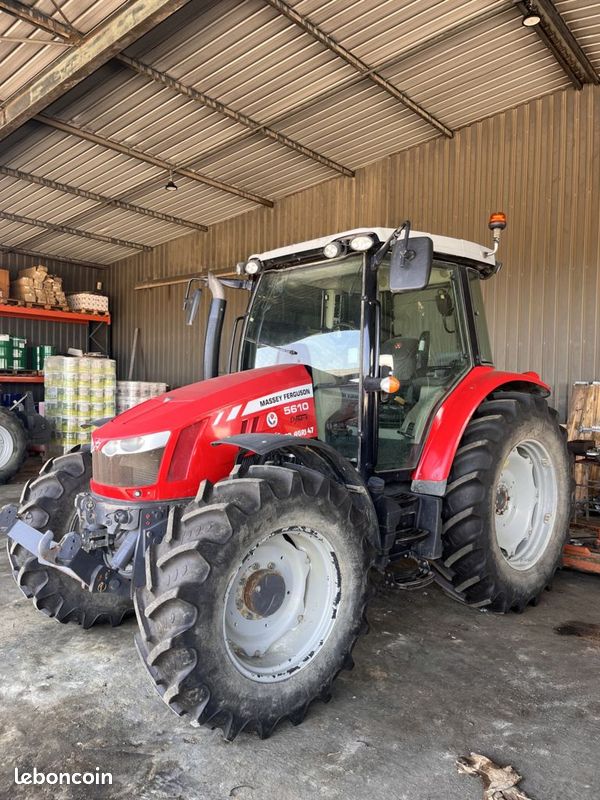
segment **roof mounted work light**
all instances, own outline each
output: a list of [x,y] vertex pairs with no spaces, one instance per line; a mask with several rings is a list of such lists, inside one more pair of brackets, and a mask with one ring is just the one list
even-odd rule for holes
[[338,241],[332,241],[327,244],[323,249],[323,253],[325,257],[330,259],[338,257],[342,255],[345,251],[345,247],[342,242]]
[[358,235],[351,239],[349,245],[352,250],[359,252],[364,252],[369,250],[373,246],[374,242],[374,237],[368,234],[362,234]]

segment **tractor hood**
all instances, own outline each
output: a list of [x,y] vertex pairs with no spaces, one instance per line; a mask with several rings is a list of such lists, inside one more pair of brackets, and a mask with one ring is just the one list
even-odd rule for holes
[[[91,437],[94,460],[92,491],[103,496],[122,499],[145,498],[155,500],[194,496],[201,481],[205,479],[215,482],[229,473],[238,450],[231,446],[211,446],[214,441],[247,432],[262,432],[317,436],[312,381],[308,368],[302,365],[277,365],[255,369],[198,382],[151,399],[125,412],[95,431]],[[142,485],[139,480],[126,485],[125,473],[117,468],[118,459],[127,464],[131,475],[139,474],[134,465],[137,454],[126,445],[115,447],[114,442],[148,436],[152,434],[169,434],[160,438],[159,446],[164,448],[158,473],[152,485]],[[139,452],[148,459],[148,450]],[[295,406],[302,404],[301,411]]]

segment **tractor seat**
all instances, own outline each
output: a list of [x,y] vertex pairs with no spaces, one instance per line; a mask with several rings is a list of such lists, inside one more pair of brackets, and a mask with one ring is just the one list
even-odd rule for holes
[[393,374],[401,383],[412,380],[415,376],[417,369],[417,359],[419,339],[397,336],[387,340],[382,344],[380,352],[381,357],[380,362],[381,366],[388,366]]

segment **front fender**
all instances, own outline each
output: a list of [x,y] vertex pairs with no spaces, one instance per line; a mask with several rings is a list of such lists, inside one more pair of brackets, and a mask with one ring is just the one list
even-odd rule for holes
[[236,435],[212,442],[214,446],[223,445],[234,445],[245,451],[264,457],[277,451],[283,451],[294,456],[297,463],[313,468],[313,464],[308,462],[304,456],[309,452],[319,457],[323,470],[345,487],[349,491],[353,504],[362,514],[364,523],[371,536],[373,544],[377,547],[378,520],[370,493],[364,481],[352,464],[330,445],[318,439],[299,437],[290,435],[258,433]]
[[530,392],[546,398],[550,393],[550,387],[534,372],[516,373],[500,371],[492,367],[479,366],[472,369],[445,399],[438,409],[430,426],[426,441],[418,464],[412,475],[412,488],[414,492],[441,496],[445,494],[447,480],[462,436],[475,411],[487,396],[498,390]]

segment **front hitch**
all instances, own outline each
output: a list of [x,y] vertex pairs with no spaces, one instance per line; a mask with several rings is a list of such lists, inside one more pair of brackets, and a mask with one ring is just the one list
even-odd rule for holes
[[58,542],[54,541],[54,533],[50,530],[43,533],[24,522],[18,516],[18,507],[12,503],[3,507],[0,513],[0,530],[34,556],[40,564],[56,569],[71,577],[91,592],[108,592],[121,595],[130,595],[130,584],[115,570],[107,567],[99,549],[90,554],[82,548],[81,536],[76,532],[69,532]]

